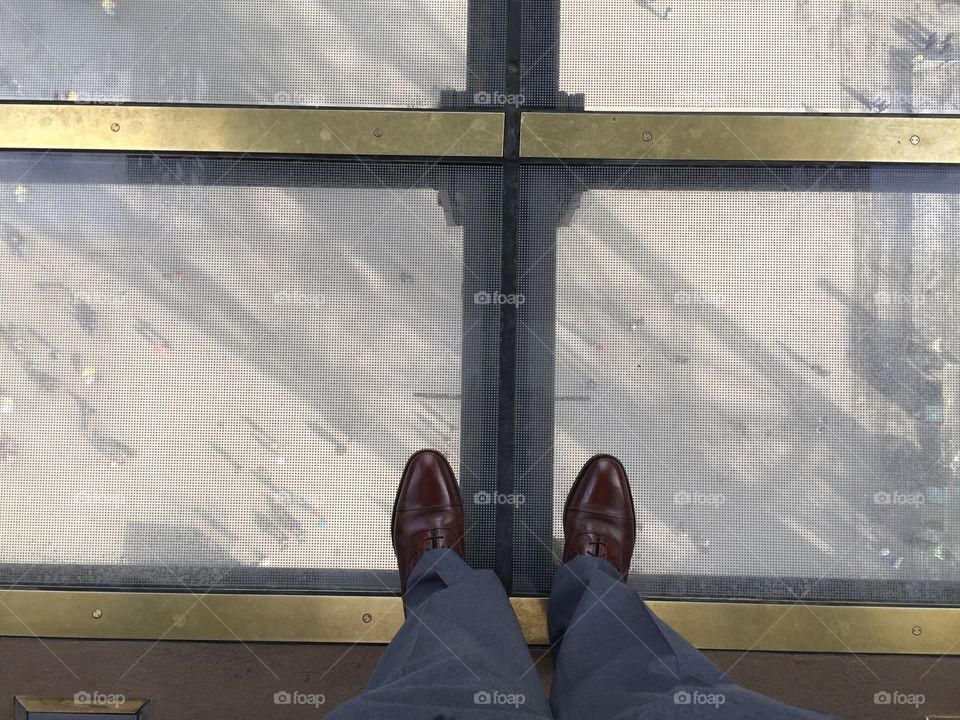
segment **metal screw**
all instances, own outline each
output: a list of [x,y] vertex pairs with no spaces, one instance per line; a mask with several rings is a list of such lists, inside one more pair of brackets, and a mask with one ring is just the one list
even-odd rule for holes
[[913,626],[912,631],[913,636],[917,636],[921,635],[922,631],[922,627],[920,626]]
[[102,610],[98,608],[92,611],[92,617],[95,619],[100,619],[102,616]]
[[362,619],[363,623],[369,624],[372,620],[373,619],[371,614],[367,613],[363,614]]
[[119,132],[121,126],[117,123],[113,123],[111,126],[111,130],[116,133],[117,132]]
[[916,135],[913,135],[910,139],[911,144],[916,145],[920,144],[920,137]]
[[642,139],[646,142],[650,142],[653,138],[653,137],[652,133],[648,132],[644,132],[642,136]]
[[379,128],[375,128],[373,132],[374,136],[380,138],[378,137],[382,137],[383,133],[381,129]]

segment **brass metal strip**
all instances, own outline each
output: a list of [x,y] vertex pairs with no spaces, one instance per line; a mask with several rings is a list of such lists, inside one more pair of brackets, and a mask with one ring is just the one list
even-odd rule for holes
[[81,703],[74,700],[26,697],[18,697],[14,698],[15,704],[15,710],[21,710],[27,713],[72,713],[76,714],[123,715],[128,717],[140,713],[147,704],[146,700],[121,700],[111,698],[111,702],[107,704],[99,704],[92,702]]
[[521,132],[521,156],[525,158],[554,158],[576,160],[634,160],[780,162],[841,162],[960,164],[960,117],[891,116],[871,115],[820,116],[806,115],[561,113],[530,112],[523,114]]
[[[313,596],[210,594],[200,597],[188,593],[114,592],[12,590],[4,594],[0,606],[0,635],[68,638],[323,643],[388,643],[403,622],[402,606],[398,598],[370,596]],[[853,653],[942,654],[960,655],[960,608],[939,608],[772,604],[722,602],[650,601],[650,609],[692,643],[702,649]],[[547,599],[515,598],[511,600],[527,642],[532,645],[548,645]]]
[[247,153],[326,155],[462,157],[503,157],[504,116],[500,113],[252,108],[112,106],[84,105],[0,104],[0,150],[66,150]]

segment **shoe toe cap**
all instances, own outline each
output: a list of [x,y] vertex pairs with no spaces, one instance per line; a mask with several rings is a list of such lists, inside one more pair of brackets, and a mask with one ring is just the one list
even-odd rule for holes
[[438,451],[427,450],[416,453],[410,460],[405,472],[398,501],[398,510],[402,511],[433,507],[460,506],[461,502],[457,482],[446,459]]
[[571,495],[567,511],[577,511],[598,512],[617,517],[632,517],[634,513],[631,492],[626,473],[621,463],[612,457],[600,456],[590,461],[584,469],[580,480]]

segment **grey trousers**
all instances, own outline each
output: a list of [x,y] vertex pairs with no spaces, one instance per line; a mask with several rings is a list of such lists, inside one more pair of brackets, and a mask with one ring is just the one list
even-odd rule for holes
[[453,551],[441,550],[425,553],[410,576],[407,597],[408,617],[375,669],[364,693],[336,709],[329,717],[338,720],[427,720],[482,719],[635,720],[651,718],[772,719],[810,719],[828,717],[782,704],[739,687],[647,608],[636,592],[618,579],[617,571],[603,559],[581,556],[557,569],[548,614],[555,673],[548,701],[517,621],[501,585],[493,572],[471,570]]

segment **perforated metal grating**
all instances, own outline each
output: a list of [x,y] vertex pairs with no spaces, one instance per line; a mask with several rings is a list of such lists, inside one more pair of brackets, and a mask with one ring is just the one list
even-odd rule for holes
[[[422,446],[441,449],[475,491],[495,491],[495,465],[476,458],[496,445],[497,309],[473,304],[474,284],[497,287],[500,246],[477,226],[499,226],[499,172],[493,168],[236,160],[4,154],[0,160],[0,569],[4,582],[291,588],[385,592],[398,586],[388,523],[398,480],[407,457]],[[471,504],[469,544],[474,565],[491,567],[494,507]],[[467,187],[477,202],[456,208],[436,198]],[[453,216],[469,216],[474,228],[466,241]],[[461,394],[471,397],[461,425]]]
[[0,5],[0,99],[65,100],[86,103],[130,102],[318,106],[438,107],[443,90],[496,90],[482,85],[488,76],[502,76],[504,10],[495,2],[476,23],[472,58],[467,58],[467,0],[452,0],[412,6],[393,3],[353,3],[334,0],[320,3],[279,0],[263,2],[207,1],[88,0],[66,3],[15,0]]
[[[631,579],[645,595],[848,599],[914,602],[955,600],[960,570],[960,480],[960,349],[957,332],[960,171],[940,169],[528,168],[523,173],[520,270],[522,294],[518,332],[519,412],[517,492],[526,497],[517,510],[516,590],[544,592],[562,542],[561,507],[580,466],[592,455],[606,451],[622,458],[632,481],[640,526]],[[555,308],[549,282],[556,275]]]
[[[960,8],[956,3],[937,0],[900,1],[756,0],[735,3],[722,0],[561,0],[558,45],[530,39],[525,54],[524,94],[527,105],[553,105],[555,76],[543,66],[558,66],[560,91],[584,94],[587,110],[818,112],[958,113],[960,104]],[[550,17],[551,3],[530,0],[538,12]]]

